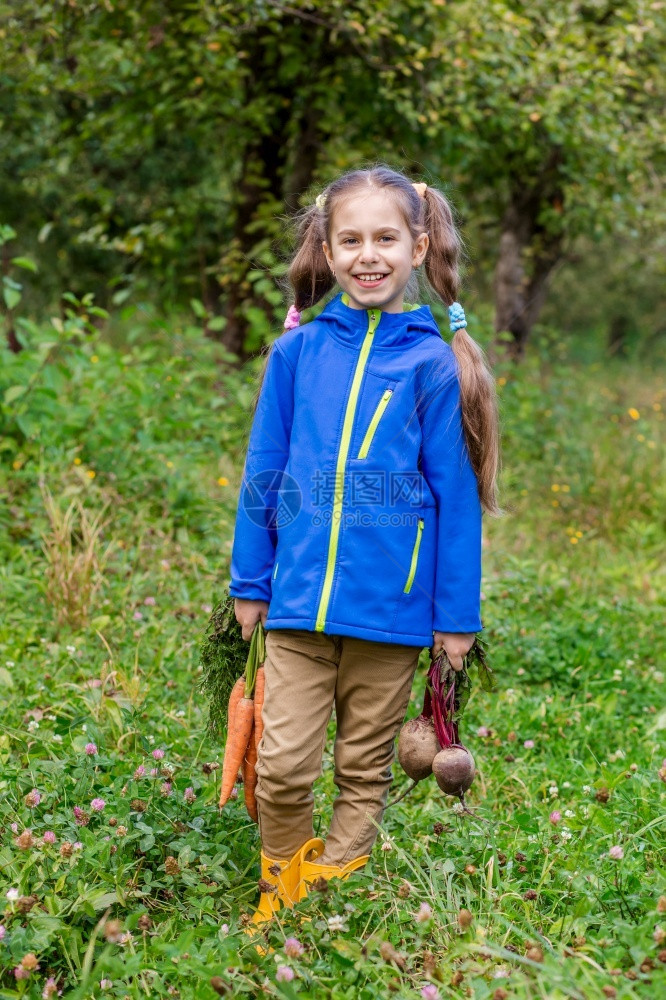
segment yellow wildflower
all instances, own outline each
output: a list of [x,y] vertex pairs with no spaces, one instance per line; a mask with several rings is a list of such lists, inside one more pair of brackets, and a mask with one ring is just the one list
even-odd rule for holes
[[553,500],[552,501],[552,505],[553,507],[557,507],[561,504],[559,504],[559,500],[555,499]]
[[499,386],[503,386],[505,385],[507,381],[506,377],[503,376],[497,379],[497,385]]
[[564,492],[570,492],[570,486],[567,484],[562,484],[561,486],[561,490]]
[[171,468],[170,469],[174,467],[174,463],[171,461],[167,461],[166,464],[167,468]]
[[96,475],[95,471],[91,469],[89,469],[86,474],[90,479],[94,479]]
[[575,535],[579,538],[583,537],[583,533],[579,530],[575,532]]
[[554,492],[559,492],[560,488],[559,484],[555,483],[554,482],[551,486],[551,490]]
[[80,457],[79,458],[78,456],[73,459],[75,465],[80,465],[82,461]]
[[645,441],[645,437],[643,434],[640,434],[636,435],[636,440],[638,440],[640,442]]
[[21,460],[14,460],[12,464],[12,468],[15,470],[19,470],[22,466],[22,464]]
[[577,544],[578,542],[578,538],[574,536],[570,538],[571,545],[572,544]]
[[630,417],[634,420],[638,420],[640,418],[640,414],[638,410],[632,407],[628,409],[628,413]]
[[99,357],[96,355],[92,355],[90,359],[91,363],[96,363],[99,361]]
[[223,486],[229,485],[228,484],[229,480],[225,477],[219,477],[217,481],[218,485]]

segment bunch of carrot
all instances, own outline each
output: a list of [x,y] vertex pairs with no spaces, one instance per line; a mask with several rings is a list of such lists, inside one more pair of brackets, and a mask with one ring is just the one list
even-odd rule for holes
[[229,700],[227,718],[227,732],[222,771],[222,780],[219,807],[223,807],[229,799],[240,771],[242,775],[245,804],[249,815],[256,822],[258,818],[255,790],[257,778],[255,768],[257,760],[257,749],[263,733],[262,711],[264,696],[264,680],[265,640],[263,627],[260,621],[254,629],[245,670],[233,686]]

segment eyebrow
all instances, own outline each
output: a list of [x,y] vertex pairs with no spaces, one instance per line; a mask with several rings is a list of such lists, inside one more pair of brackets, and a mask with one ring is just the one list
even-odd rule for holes
[[[385,226],[380,228],[375,232],[378,233],[392,232],[395,233],[400,234],[400,230],[393,227]],[[345,235],[356,235],[357,231],[350,229],[345,229],[338,231],[337,236],[339,237]]]

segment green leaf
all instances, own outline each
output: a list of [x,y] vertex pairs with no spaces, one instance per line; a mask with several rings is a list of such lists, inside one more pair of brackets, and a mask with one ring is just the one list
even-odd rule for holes
[[35,274],[38,270],[36,263],[31,259],[26,257],[15,257],[11,259],[11,263],[15,265],[31,271]]
[[5,286],[3,290],[3,295],[6,306],[10,310],[14,309],[21,299],[21,293],[12,288]]
[[27,386],[23,385],[15,385],[7,388],[4,394],[4,404],[9,405],[25,393]]
[[139,848],[143,853],[147,853],[155,844],[155,838],[153,834],[147,834],[142,837],[139,842]]

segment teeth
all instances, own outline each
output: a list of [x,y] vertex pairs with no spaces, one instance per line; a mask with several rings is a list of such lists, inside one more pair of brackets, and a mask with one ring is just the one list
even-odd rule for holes
[[358,278],[363,281],[371,281],[380,280],[385,275],[381,274],[375,274],[371,275],[357,275]]

